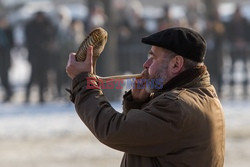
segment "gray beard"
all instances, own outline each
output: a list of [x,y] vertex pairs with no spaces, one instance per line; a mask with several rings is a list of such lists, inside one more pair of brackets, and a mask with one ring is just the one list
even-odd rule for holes
[[[155,77],[150,78],[148,79],[159,80],[159,79],[163,80],[163,84],[165,84],[167,82],[167,78],[166,71],[164,71],[168,68],[167,65],[165,65],[161,68],[160,69],[160,70],[156,72],[156,73]],[[155,89],[151,89],[151,88],[150,86],[146,86],[146,89],[145,89],[147,93],[153,93],[157,90]]]

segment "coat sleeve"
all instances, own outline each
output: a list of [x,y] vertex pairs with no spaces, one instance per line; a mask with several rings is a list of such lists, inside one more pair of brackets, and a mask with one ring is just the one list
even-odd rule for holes
[[[80,118],[100,142],[112,148],[131,154],[146,156],[156,156],[163,155],[174,150],[178,140],[181,129],[179,121],[180,113],[170,109],[175,108],[176,102],[173,100],[167,103],[164,99],[156,101],[142,109],[132,109],[126,114],[117,112],[110,104],[103,94],[101,90],[98,86],[94,89],[88,89],[89,81],[87,81],[88,74],[84,73],[76,77],[73,81],[71,92],[71,98],[75,105],[76,110]],[[91,80],[91,85],[98,85],[95,80]]]

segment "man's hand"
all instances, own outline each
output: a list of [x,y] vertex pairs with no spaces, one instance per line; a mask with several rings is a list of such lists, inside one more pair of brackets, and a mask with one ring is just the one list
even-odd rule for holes
[[[150,94],[146,89],[146,82],[142,83],[140,82],[144,80],[136,79],[135,83],[134,84],[132,91],[131,89],[132,93],[132,96],[134,101],[139,102],[143,102],[147,100],[150,95]],[[144,78],[147,78],[147,72],[145,69],[142,73],[142,78],[140,79]]]
[[91,45],[87,50],[87,55],[85,61],[81,62],[76,61],[75,55],[77,54],[73,53],[69,54],[69,57],[68,62],[66,67],[66,71],[68,75],[71,79],[73,79],[79,74],[83,72],[86,72],[93,73],[93,48]]

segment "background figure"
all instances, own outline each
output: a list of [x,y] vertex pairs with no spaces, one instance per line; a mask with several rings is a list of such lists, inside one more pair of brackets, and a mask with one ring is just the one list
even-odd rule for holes
[[[249,26],[247,21],[245,17],[242,16],[240,7],[238,6],[230,21],[228,22],[227,27],[227,36],[230,47],[231,65],[230,73],[231,75],[230,85],[232,88],[235,84],[235,81],[233,76],[235,71],[235,64],[237,60],[239,60],[243,62],[244,66],[244,70],[243,72],[245,77],[243,82],[244,90],[244,96],[247,96],[247,92],[248,78],[247,79],[248,74],[247,63],[248,55],[247,51],[249,36],[250,35],[249,30]],[[232,90],[232,95],[234,95],[234,93]],[[233,90],[235,89],[230,89]]]
[[[142,68],[141,63],[142,65],[145,60],[145,54],[147,54],[149,47],[137,42],[141,40],[141,37],[148,35],[148,32],[145,25],[145,21],[142,17],[142,4],[138,1],[131,1],[131,3],[129,3],[121,9],[120,9],[119,13],[123,14],[119,16],[118,29],[118,48],[117,53],[119,56],[118,63],[118,67],[119,73],[126,73],[128,72],[137,73],[141,72]],[[137,56],[137,59],[135,59],[135,56]]]
[[166,29],[164,28],[172,27],[174,23],[174,22],[170,15],[170,10],[169,12],[170,8],[170,5],[167,4],[162,8],[164,13],[158,20],[158,30],[160,31]]
[[104,27],[107,19],[107,17],[105,13],[105,11],[102,5],[101,4],[97,4],[91,9],[90,10],[90,11],[88,19],[86,24],[86,26],[87,24],[86,29],[88,32],[92,30],[93,28],[97,27],[101,26],[99,27]]
[[44,92],[48,81],[47,76],[49,68],[49,64],[48,64],[50,57],[50,52],[52,41],[54,40],[55,36],[55,29],[53,25],[49,19],[45,14],[45,13],[39,11],[35,15],[34,19],[31,19],[31,21],[27,23],[26,28],[26,43],[28,51],[29,54],[28,59],[31,65],[31,76],[26,88],[26,102],[29,102],[30,92],[31,87],[36,81],[39,87],[39,102],[42,103],[44,102]]
[[207,42],[207,52],[205,62],[206,64],[211,77],[211,81],[212,83],[215,87],[217,91],[218,96],[221,96],[222,91],[223,77],[223,45],[225,28],[223,24],[223,23],[218,20],[211,21],[207,20],[206,27],[204,31],[204,37],[206,38]]
[[73,19],[70,25],[69,30],[72,36],[73,40],[72,42],[71,40],[72,46],[74,51],[76,51],[85,38],[86,37],[85,26],[83,22],[81,20],[77,19]]
[[9,82],[8,76],[8,72],[11,64],[11,60],[10,51],[13,46],[13,40],[12,29],[10,25],[8,23],[6,19],[2,16],[0,16],[0,76],[1,82],[5,90],[5,96],[3,100],[5,102],[9,101],[10,100],[13,93],[11,89],[11,86]]
[[[81,38],[77,40],[81,42],[82,42],[84,34],[83,30],[83,26],[77,26],[78,22],[74,20],[72,21],[71,17],[67,12],[63,10],[64,12],[59,13],[59,21],[57,27],[55,54],[53,54],[54,58],[54,62],[52,66],[54,68],[56,76],[57,96],[59,98],[63,97],[63,92],[65,92],[65,88],[70,86],[70,81],[66,74],[65,70],[65,66],[67,63],[68,57],[68,53],[72,52],[76,52],[77,47],[80,45],[75,38]],[[80,30],[79,34],[76,32],[79,28]]]

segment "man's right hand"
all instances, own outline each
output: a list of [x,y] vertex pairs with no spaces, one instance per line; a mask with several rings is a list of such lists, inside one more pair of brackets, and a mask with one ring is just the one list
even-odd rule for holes
[[132,93],[133,100],[136,102],[143,102],[147,100],[149,98],[150,94],[146,89],[146,81],[144,80],[144,83],[142,83],[143,79],[148,79],[147,78],[147,73],[146,75],[147,71],[145,69],[142,73],[142,78],[138,79],[136,79],[133,87],[131,91]]
[[91,45],[87,50],[87,56],[85,61],[81,61],[77,62],[75,57],[76,55],[75,53],[71,53],[69,56],[68,62],[66,68],[66,72],[71,79],[73,79],[79,74],[82,72],[86,72],[93,73],[93,48]]

